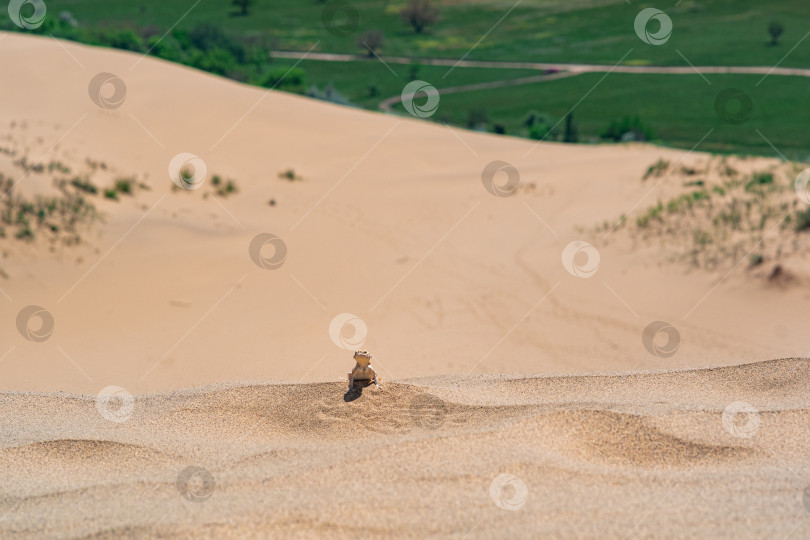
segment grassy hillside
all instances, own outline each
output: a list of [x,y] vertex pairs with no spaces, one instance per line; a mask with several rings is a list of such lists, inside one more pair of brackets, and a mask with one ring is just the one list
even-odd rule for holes
[[[440,9],[440,19],[420,36],[402,22],[398,13],[407,2],[356,0],[349,3],[357,10],[357,31],[345,36],[334,35],[325,28],[322,21],[324,9],[329,3],[316,0],[254,0],[248,16],[238,16],[228,0],[207,0],[198,3],[179,24],[178,28],[190,28],[199,23],[212,22],[243,37],[269,39],[275,48],[306,50],[319,41],[318,50],[333,52],[357,52],[356,36],[366,30],[379,28],[385,35],[384,53],[392,55],[458,58],[467,53],[484,34],[490,33],[469,55],[469,59],[557,61],[614,64],[631,48],[635,49],[627,61],[640,64],[684,65],[678,49],[695,65],[774,65],[810,28],[810,11],[803,0],[781,0],[767,3],[748,0],[680,1],[670,0],[654,3],[628,3],[623,0],[524,0],[492,30],[494,25],[516,2],[499,0],[455,2],[435,2]],[[64,0],[52,9],[69,10],[80,23],[90,26],[157,26],[167,30],[195,3],[188,0],[143,0],[135,2],[109,2],[105,0]],[[654,6],[668,13],[674,23],[672,37],[665,45],[656,47],[642,43],[634,33],[633,22],[640,8]],[[798,48],[782,62],[784,66],[804,67],[810,63],[810,46]],[[778,46],[769,46],[768,24],[773,20],[780,21],[785,27]]]

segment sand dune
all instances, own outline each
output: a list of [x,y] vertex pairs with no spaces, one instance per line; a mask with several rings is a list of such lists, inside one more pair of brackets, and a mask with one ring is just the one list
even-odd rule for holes
[[[377,368],[388,378],[467,373],[545,374],[716,366],[807,354],[803,322],[808,300],[800,291],[807,269],[802,251],[781,263],[794,281],[779,288],[754,273],[770,273],[777,263],[771,258],[755,270],[728,262],[710,272],[669,260],[676,246],[667,236],[632,237],[624,230],[594,232],[595,226],[637,214],[688,189],[678,174],[642,180],[646,170],[660,159],[697,169],[711,185],[719,167],[715,157],[643,145],[599,146],[541,143],[456,129],[421,120],[366,112],[246,86],[152,58],[11,33],[0,40],[3,72],[16,83],[0,88],[0,111],[8,121],[0,146],[14,155],[0,154],[0,172],[17,181],[17,193],[47,192],[54,177],[86,176],[102,191],[122,177],[134,178],[134,193],[112,201],[100,194],[87,196],[104,219],[83,232],[79,246],[5,240],[0,283],[9,309],[0,331],[4,372],[1,387],[15,390],[96,392],[110,384],[138,394],[234,380],[337,381],[351,368],[351,359],[330,337],[330,324],[344,313],[357,315],[368,329],[363,345],[374,353]],[[168,175],[169,162],[180,152],[193,152],[205,162],[209,177],[200,190],[178,193]],[[522,181],[515,197],[495,197],[484,189],[481,172],[496,159],[513,164]],[[44,342],[29,342],[18,333],[14,318],[27,305],[41,306],[54,317],[53,334]],[[88,96],[88,84],[100,71],[115,74],[127,85],[125,99],[118,109],[102,109]],[[573,276],[561,263],[565,248],[573,241],[588,241],[600,254],[598,270],[588,279]],[[288,252],[281,268],[260,269],[247,254],[253,238],[266,232],[282,238]],[[652,321],[666,321],[680,332],[678,352],[665,358],[649,353],[641,335]],[[30,164],[59,162],[71,168],[71,173],[37,172],[13,164],[25,156]],[[756,159],[733,164],[744,173],[781,166],[776,160]],[[217,197],[212,176],[234,180],[238,193]],[[776,231],[780,243],[793,246],[792,231]],[[278,178],[290,168],[301,180]],[[699,227],[685,222],[677,230]]]
[[[2,240],[0,352],[0,535],[36,538],[248,537],[555,538],[804,538],[810,536],[810,428],[805,240],[790,229],[775,229],[760,265],[734,264],[738,251],[724,252],[717,267],[684,265],[677,231],[688,236],[713,217],[693,214],[645,231],[609,225],[626,213],[630,224],[648,208],[689,191],[679,172],[644,181],[645,171],[660,160],[694,168],[710,186],[724,180],[718,157],[642,145],[562,145],[470,132],[409,118],[370,113],[242,85],[151,58],[24,35],[4,34],[0,40],[0,66],[8,83],[0,86],[0,185],[13,185],[16,208],[52,197],[68,197],[70,210],[37,227],[33,241],[16,224]],[[345,373],[352,367],[351,348],[371,349],[384,386],[346,393]],[[209,173],[199,190],[174,189],[168,166],[183,151],[200,156]],[[481,175],[494,160],[511,163],[521,178],[514,197],[495,197]],[[88,83],[100,73],[112,73],[127,85],[121,107],[98,106],[108,95],[88,95]],[[733,161],[742,176],[771,170],[786,198],[791,166],[760,158]],[[251,248],[268,233],[285,243],[286,258],[270,270],[266,260],[281,253]],[[569,250],[587,242],[600,256],[595,269]],[[222,192],[228,179],[237,192]]]
[[[93,396],[4,393],[0,407],[0,420],[16,429],[5,433],[0,461],[4,484],[2,535],[108,538],[154,536],[192,536],[467,537],[619,538],[630,537],[802,538],[810,534],[810,520],[802,502],[803,490],[810,484],[808,360],[788,359],[718,369],[605,376],[526,377],[483,376],[399,382],[348,393],[340,383],[210,386],[188,391],[138,396],[131,418],[121,425],[100,419]],[[722,416],[729,395],[746,399],[760,423],[750,437],[732,434]],[[502,474],[513,475],[502,490],[496,479]],[[756,376],[769,382],[763,389],[749,383]]]

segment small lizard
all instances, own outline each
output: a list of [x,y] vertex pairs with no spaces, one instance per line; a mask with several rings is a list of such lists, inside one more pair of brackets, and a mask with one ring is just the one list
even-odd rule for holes
[[354,353],[354,358],[356,362],[356,365],[352,371],[347,374],[349,383],[349,390],[353,389],[355,381],[373,381],[375,388],[379,388],[379,381],[375,371],[370,364],[372,356],[367,350],[356,350]]

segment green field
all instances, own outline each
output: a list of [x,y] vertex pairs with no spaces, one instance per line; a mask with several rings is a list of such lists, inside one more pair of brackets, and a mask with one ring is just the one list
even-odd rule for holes
[[[766,66],[803,67],[810,65],[810,9],[800,0],[783,0],[766,4],[749,0],[696,2],[672,0],[654,4],[672,18],[672,37],[660,47],[642,42],[632,26],[638,11],[653,4],[631,4],[623,0],[525,0],[519,4],[509,1],[434,2],[440,9],[440,18],[419,35],[398,16],[406,1],[355,1],[348,3],[356,12],[356,27],[350,32],[330,32],[323,18],[332,3],[315,0],[255,0],[247,16],[236,16],[229,0],[144,0],[132,3],[114,3],[98,0],[67,0],[48,4],[50,23],[39,31],[85,42],[146,52],[252,84],[271,86],[295,61],[268,58],[268,50],[361,53],[357,40],[367,30],[383,31],[382,57],[436,58],[482,60],[613,64],[625,57],[623,64],[686,66],[685,58],[694,65]],[[531,110],[540,114],[549,127],[561,121],[554,136],[561,139],[562,118],[573,107],[579,142],[597,141],[609,123],[637,115],[659,144],[690,148],[711,129],[715,129],[700,148],[706,150],[777,155],[758,130],[786,157],[804,159],[810,154],[805,126],[810,115],[803,106],[810,91],[810,78],[771,76],[761,82],[761,75],[707,75],[711,85],[698,75],[633,75],[612,73],[597,85],[603,74],[588,74],[562,80],[443,95],[438,113],[429,120],[502,131],[512,136],[530,136],[524,120]],[[376,110],[382,99],[398,95],[407,82],[417,77],[441,88],[537,75],[537,71],[508,69],[454,68],[393,64],[370,61],[336,62],[305,60],[277,88],[300,93],[330,85],[338,101]],[[754,106],[749,119],[738,126],[722,122],[714,111],[714,99],[725,88],[739,88],[751,98]],[[776,45],[769,43],[768,25],[775,20],[785,28]],[[57,22],[61,11],[69,11],[78,23],[77,29]],[[200,25],[210,25],[202,39],[188,39]],[[340,28],[346,22],[345,11],[330,19]]]
[[[335,36],[322,25],[323,3],[316,0],[256,0],[248,16],[231,16],[233,9],[227,0],[203,0],[177,26],[188,29],[201,22],[215,23],[244,37],[269,39],[276,50],[307,50],[318,41],[316,50],[331,52],[357,52],[356,35],[366,30],[379,29],[385,34],[384,54],[404,56],[458,58],[466,54],[485,33],[490,32],[469,55],[468,59],[548,61],[614,64],[630,49],[634,49],[626,62],[635,64],[684,65],[678,49],[695,65],[775,65],[810,29],[810,10],[804,0],[783,0],[765,3],[751,0],[682,1],[668,0],[652,3],[628,3],[623,0],[597,2],[592,0],[524,0],[492,30],[493,25],[517,2],[499,0],[472,2],[435,2],[440,8],[440,20],[422,35],[417,35],[401,21],[398,13],[406,1],[351,1],[358,14],[357,32],[346,36]],[[111,2],[104,0],[63,0],[49,10],[69,10],[81,24],[96,26],[156,26],[167,30],[194,4],[193,0],[142,0],[138,2]],[[653,46],[642,43],[634,33],[633,22],[640,8],[655,6],[668,13],[673,21],[673,36],[664,46]],[[810,64],[810,45],[798,48],[782,63],[786,66],[803,67]],[[785,28],[779,47],[768,47],[767,25],[772,20],[781,21]]]

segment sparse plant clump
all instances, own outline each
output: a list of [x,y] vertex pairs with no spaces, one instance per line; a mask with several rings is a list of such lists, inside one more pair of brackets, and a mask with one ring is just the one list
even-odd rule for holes
[[231,194],[237,193],[238,189],[234,181],[230,179],[224,182],[219,175],[214,175],[212,178],[212,185],[214,186],[216,194],[221,197],[225,197]]
[[279,178],[285,179],[291,181],[295,181],[303,179],[295,173],[294,169],[287,169],[279,173]]
[[44,163],[29,163],[27,156],[23,156],[17,160],[13,161],[13,164],[23,169],[28,173],[31,172],[38,173],[43,173],[46,167]]
[[99,217],[95,207],[80,194],[67,189],[64,181],[54,180],[54,184],[61,194],[57,196],[45,196],[39,195],[29,198],[15,193],[13,181],[0,174],[0,188],[6,195],[0,207],[0,224],[2,224],[2,238],[8,238],[7,229],[11,229],[13,238],[24,241],[32,242],[36,239],[38,232],[50,233],[46,237],[52,242],[60,240],[67,245],[79,243],[81,229],[93,223]]
[[644,181],[645,180],[651,177],[661,177],[666,173],[670,166],[670,162],[660,158],[657,162],[649,166],[643,177]]
[[86,158],[85,162],[90,169],[94,171],[98,169],[103,170],[107,170],[107,166],[106,162],[96,161],[89,158]]
[[701,268],[714,269],[723,266],[732,268],[742,261],[748,261],[751,269],[766,260],[780,262],[782,258],[810,249],[810,234],[806,240],[799,233],[810,231],[810,208],[799,207],[793,186],[797,165],[774,166],[767,170],[756,170],[744,159],[737,159],[732,165],[723,157],[718,165],[710,163],[705,167],[679,167],[674,171],[660,160],[649,167],[643,177],[668,174],[674,177],[668,184],[668,191],[681,184],[685,189],[681,193],[658,202],[632,217],[626,226],[623,220],[616,227],[626,229],[633,239],[648,245],[666,244],[670,260],[680,260]]
[[761,195],[773,189],[774,178],[772,173],[767,172],[767,173],[758,172],[753,174],[750,180],[745,184],[745,191],[755,193]]
[[105,198],[118,201],[119,199],[118,195],[120,194],[129,196],[133,196],[136,182],[133,178],[118,178],[111,187],[105,189],[104,194]]
[[94,195],[98,193],[98,188],[91,182],[86,178],[75,177],[70,181],[70,185],[86,193]]
[[115,181],[113,189],[122,194],[132,196],[134,192],[134,188],[135,180],[128,178],[120,178]]
[[810,227],[810,208],[809,208],[796,212],[795,216],[795,231],[800,232],[807,231]]
[[48,172],[51,173],[55,170],[60,173],[69,174],[71,170],[68,166],[59,161],[51,161],[48,165]]

